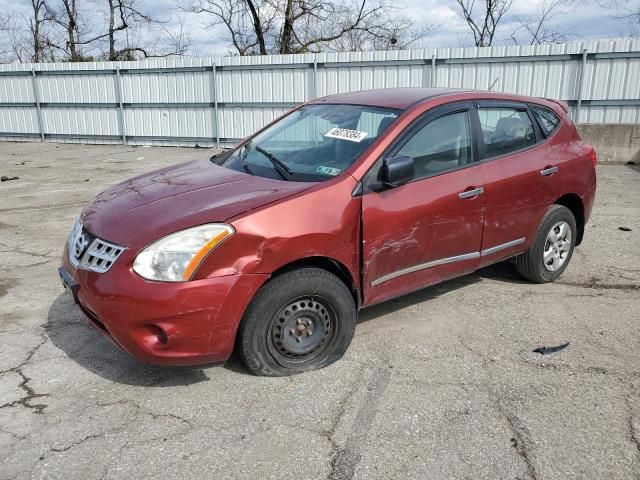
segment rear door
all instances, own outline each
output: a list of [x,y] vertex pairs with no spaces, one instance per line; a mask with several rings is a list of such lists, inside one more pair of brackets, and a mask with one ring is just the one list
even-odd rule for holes
[[529,246],[540,222],[549,205],[555,200],[559,167],[554,160],[553,151],[545,140],[527,105],[519,102],[477,101],[477,129],[481,132],[479,146],[486,183],[486,211],[480,265],[486,265],[523,251]]
[[363,287],[365,304],[370,304],[476,270],[479,261],[485,199],[483,168],[477,160],[477,150],[472,141],[471,103],[462,102],[442,106],[429,111],[394,142],[384,156],[408,155],[415,159],[416,179],[405,185],[381,191],[366,190],[378,179],[381,158],[365,178],[362,205],[363,268]]

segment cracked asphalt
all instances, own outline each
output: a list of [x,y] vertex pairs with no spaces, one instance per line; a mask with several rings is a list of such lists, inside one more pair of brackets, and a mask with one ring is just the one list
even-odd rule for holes
[[[536,285],[520,280],[508,262],[362,311],[352,346],[343,360],[323,370],[287,378],[260,378],[249,375],[235,358],[223,367],[196,369],[163,369],[140,364],[116,348],[87,324],[62,289],[56,271],[64,242],[83,205],[106,186],[131,176],[180,161],[211,155],[208,149],[190,149],[67,145],[44,143],[0,143],[0,174],[21,178],[0,184],[0,478],[93,479],[125,478],[298,479],[490,478],[533,479],[572,478],[640,478],[640,168],[622,165],[600,165],[596,206],[583,245],[578,248],[566,273],[554,284]],[[568,347],[547,356],[532,351],[539,347],[568,343]]]

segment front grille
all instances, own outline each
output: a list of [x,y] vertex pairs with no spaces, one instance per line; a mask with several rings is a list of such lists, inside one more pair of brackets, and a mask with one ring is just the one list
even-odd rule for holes
[[79,221],[74,226],[68,241],[68,249],[69,259],[74,267],[101,273],[107,272],[125,249],[125,247],[111,243],[96,237],[91,234],[84,228]]

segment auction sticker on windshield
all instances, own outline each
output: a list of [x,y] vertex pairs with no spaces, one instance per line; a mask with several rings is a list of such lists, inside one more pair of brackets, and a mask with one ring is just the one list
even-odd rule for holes
[[342,139],[358,143],[362,141],[369,134],[366,132],[336,127],[334,127],[325,134],[325,137],[340,139]]

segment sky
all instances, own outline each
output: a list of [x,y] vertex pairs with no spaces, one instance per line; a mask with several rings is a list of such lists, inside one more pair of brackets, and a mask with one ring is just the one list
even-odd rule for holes
[[[393,3],[402,7],[402,12],[414,19],[417,24],[439,25],[436,29],[420,42],[411,46],[413,48],[451,47],[468,46],[473,44],[467,25],[458,14],[455,0],[398,0]],[[575,0],[583,4],[562,12],[555,16],[552,21],[554,29],[569,33],[571,40],[602,38],[616,38],[631,35],[634,31],[632,24],[614,17],[621,12],[613,6],[614,0]],[[190,32],[195,53],[200,56],[219,56],[233,52],[224,27],[206,28],[207,16],[191,14],[180,14],[184,17],[185,29]],[[519,21],[535,14],[542,0],[514,0],[514,5],[499,27],[495,45],[507,45],[515,43],[509,38]],[[175,0],[138,0],[150,13],[167,20],[176,15],[175,8]],[[0,11],[5,13],[13,11],[28,13],[30,0],[0,0]],[[625,8],[639,10],[640,0],[617,0]],[[90,2],[98,2],[98,0],[86,0]]]

